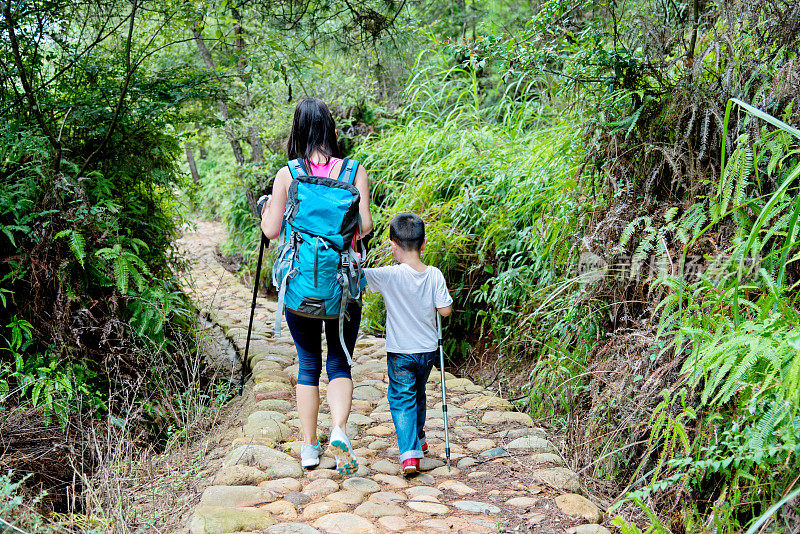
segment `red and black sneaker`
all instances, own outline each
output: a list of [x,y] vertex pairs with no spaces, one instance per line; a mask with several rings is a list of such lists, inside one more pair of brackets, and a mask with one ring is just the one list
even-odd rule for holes
[[421,449],[423,453],[427,453],[428,449],[428,445],[427,442],[425,442],[421,445]]
[[420,463],[419,459],[415,458],[410,458],[403,461],[402,466],[404,475],[407,476],[415,474],[419,472]]

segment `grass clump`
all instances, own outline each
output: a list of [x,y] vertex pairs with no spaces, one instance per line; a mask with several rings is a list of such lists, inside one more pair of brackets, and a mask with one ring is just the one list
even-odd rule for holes
[[[362,144],[356,154],[371,172],[377,214],[376,237],[378,245],[371,254],[376,264],[390,260],[387,221],[398,211],[415,211],[427,222],[426,261],[443,269],[459,309],[450,322],[449,348],[463,357],[486,344],[487,339],[498,342],[503,355],[546,351],[555,339],[566,351],[586,350],[581,338],[598,334],[597,318],[588,312],[592,305],[567,288],[579,285],[574,271],[578,258],[576,226],[604,199],[593,196],[580,177],[585,153],[580,117],[554,117],[537,128],[522,129],[517,122],[505,124],[494,117],[495,109],[481,110],[475,77],[460,68],[416,78],[408,89],[413,98],[404,122],[383,131],[381,136]],[[519,116],[546,114],[548,109],[531,102],[522,106]],[[370,303],[365,314],[371,324],[378,324],[379,307]],[[430,87],[438,88],[438,94],[431,94]],[[531,351],[532,340],[538,345]]]

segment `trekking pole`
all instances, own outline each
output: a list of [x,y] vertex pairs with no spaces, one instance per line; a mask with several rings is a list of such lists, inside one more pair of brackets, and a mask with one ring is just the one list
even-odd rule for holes
[[444,418],[444,425],[446,449],[445,449],[448,471],[450,473],[450,452],[449,435],[447,409],[444,362],[443,342],[441,321],[441,317],[437,311],[436,312],[438,332],[438,342],[440,358],[441,385],[442,393],[442,410]]
[[239,386],[239,396],[243,395],[243,390],[245,378],[245,367],[248,360],[249,346],[250,342],[257,296],[259,284],[260,272],[262,264],[262,258],[265,247],[269,245],[269,239],[266,238],[262,230],[258,255],[256,272],[252,299],[251,310],[244,354],[241,364],[241,374]]

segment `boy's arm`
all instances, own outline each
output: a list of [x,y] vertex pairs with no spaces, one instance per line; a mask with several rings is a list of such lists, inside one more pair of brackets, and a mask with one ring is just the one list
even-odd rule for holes
[[381,292],[381,283],[382,279],[381,272],[380,268],[364,268],[363,271],[367,282],[368,288],[370,292]]
[[452,308],[453,299],[449,293],[445,279],[441,272],[437,269],[438,273],[434,299],[435,305],[438,312],[443,318],[451,315],[453,307]]
[[448,317],[452,312],[452,304],[444,307],[437,308],[438,313],[443,317]]

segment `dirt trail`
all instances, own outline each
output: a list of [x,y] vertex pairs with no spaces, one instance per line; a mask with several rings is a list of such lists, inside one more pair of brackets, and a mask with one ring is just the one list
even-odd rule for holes
[[[361,336],[355,352],[353,410],[347,426],[360,465],[357,475],[340,479],[327,452],[318,468],[307,472],[299,466],[300,435],[293,388],[297,373],[296,354],[287,330],[279,340],[271,336],[276,303],[259,298],[248,362],[254,374],[245,389],[239,425],[221,435],[222,450],[208,458],[216,472],[201,496],[187,527],[194,534],[218,534],[234,532],[294,533],[471,532],[609,533],[600,523],[604,513],[581,494],[580,478],[568,468],[543,429],[533,427],[529,415],[513,411],[512,404],[466,379],[447,374],[452,469],[444,465],[444,424],[438,371],[432,372],[428,385],[428,456],[422,462],[423,473],[407,479],[400,474],[397,444],[386,397],[388,382],[383,338]],[[200,222],[196,231],[182,238],[181,247],[192,260],[192,297],[211,322],[219,326],[243,355],[252,292],[219,264],[213,251],[225,234],[218,223]],[[320,410],[320,434],[327,435],[332,424],[325,400]],[[326,382],[323,371],[321,390],[323,400]]]

